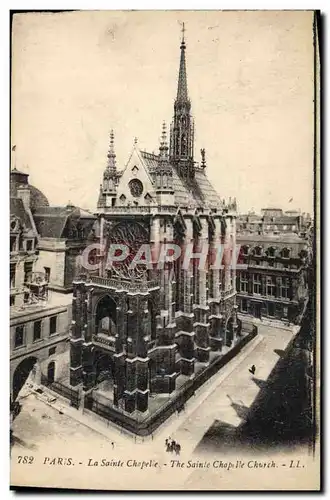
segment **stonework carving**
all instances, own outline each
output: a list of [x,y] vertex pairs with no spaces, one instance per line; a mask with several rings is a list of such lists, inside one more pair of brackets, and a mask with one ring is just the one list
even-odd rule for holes
[[143,186],[142,182],[138,179],[132,179],[129,183],[129,188],[132,195],[132,196],[137,198],[141,196],[143,192]]
[[149,235],[147,229],[142,225],[138,223],[125,221],[120,223],[113,227],[109,235],[108,240],[109,244],[121,244],[127,246],[129,249],[129,255],[124,261],[113,263],[111,274],[123,278],[141,278],[147,273],[147,267],[143,265],[131,266],[132,261],[141,247],[141,245],[148,243]]

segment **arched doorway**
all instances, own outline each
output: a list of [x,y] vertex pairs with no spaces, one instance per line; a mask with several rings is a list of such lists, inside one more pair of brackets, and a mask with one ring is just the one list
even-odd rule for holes
[[94,349],[93,354],[93,364],[95,372],[95,380],[96,384],[100,383],[105,380],[113,380],[113,361],[111,355],[99,349]]
[[54,382],[55,378],[55,362],[53,361],[48,364],[47,373],[47,382],[48,384],[52,384]]
[[115,336],[117,329],[116,327],[117,321],[116,303],[108,294],[99,301],[96,308],[95,321],[95,333],[100,333],[105,334],[111,336]]
[[14,372],[13,379],[13,401],[15,401],[26,381],[29,375],[33,369],[37,362],[37,358],[33,357],[27,357],[17,366]]
[[114,378],[114,369],[115,371],[114,361],[111,354],[102,350],[102,349],[95,348],[93,351],[93,368],[95,375],[95,386],[93,394],[96,400],[97,401],[102,404],[108,404],[112,405],[115,400],[115,392],[116,388]]
[[233,329],[233,318],[231,315],[226,322],[225,331],[225,345],[229,347],[231,347],[233,340],[234,336]]

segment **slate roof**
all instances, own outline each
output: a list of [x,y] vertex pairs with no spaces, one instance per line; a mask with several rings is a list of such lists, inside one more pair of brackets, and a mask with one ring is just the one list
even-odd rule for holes
[[21,221],[22,225],[25,225],[27,229],[32,230],[34,230],[33,229],[30,218],[24,207],[23,201],[19,198],[11,197],[10,200],[10,215],[14,215]]
[[[195,179],[189,181],[182,178],[178,175],[176,168],[171,164],[173,175],[173,186],[175,194],[175,205],[180,206],[190,205],[195,203],[196,205],[205,207],[207,205],[214,207],[219,206],[221,202],[220,198],[202,169],[196,167],[195,174]],[[148,169],[156,169],[159,165],[159,158],[157,155],[142,151],[140,153],[145,164]]]
[[56,206],[48,207],[44,206],[37,209],[34,214],[34,219],[36,224],[37,230],[41,237],[58,238],[63,237],[63,233],[68,219],[70,217],[81,219],[95,219],[95,216],[86,211],[74,206]]

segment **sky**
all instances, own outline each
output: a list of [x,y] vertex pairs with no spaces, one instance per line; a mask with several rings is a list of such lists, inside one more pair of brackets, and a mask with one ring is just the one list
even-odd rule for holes
[[236,197],[240,213],[272,206],[312,212],[313,200],[314,115],[313,108],[313,53],[312,11],[81,11],[65,13],[31,13],[14,15],[12,36],[12,120],[11,125],[12,145],[16,144],[16,152],[12,154],[12,165],[30,174],[30,182],[43,191],[52,205],[64,205],[70,202],[81,207],[95,209],[102,176],[106,164],[110,130],[114,128],[118,170],[125,167],[136,136],[140,148],[152,152],[158,152],[162,121],[170,125],[176,91],[180,56],[181,22],[185,22],[188,90],[195,122],[195,160],[200,162],[200,148],[206,148],[207,174],[222,198]]

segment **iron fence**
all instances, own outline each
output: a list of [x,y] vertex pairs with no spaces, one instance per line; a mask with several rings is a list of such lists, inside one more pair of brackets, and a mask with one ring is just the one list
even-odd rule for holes
[[184,383],[173,397],[151,415],[140,421],[135,421],[127,414],[112,406],[106,406],[93,398],[93,391],[85,396],[84,406],[88,409],[124,428],[129,431],[142,436],[148,435],[152,433],[174,413],[184,411],[187,402],[204,383],[214,375],[226,364],[240,352],[245,345],[256,337],[258,330],[256,326],[253,326],[252,331],[245,336],[229,351],[222,356],[216,359],[204,370],[196,374],[195,378]]

